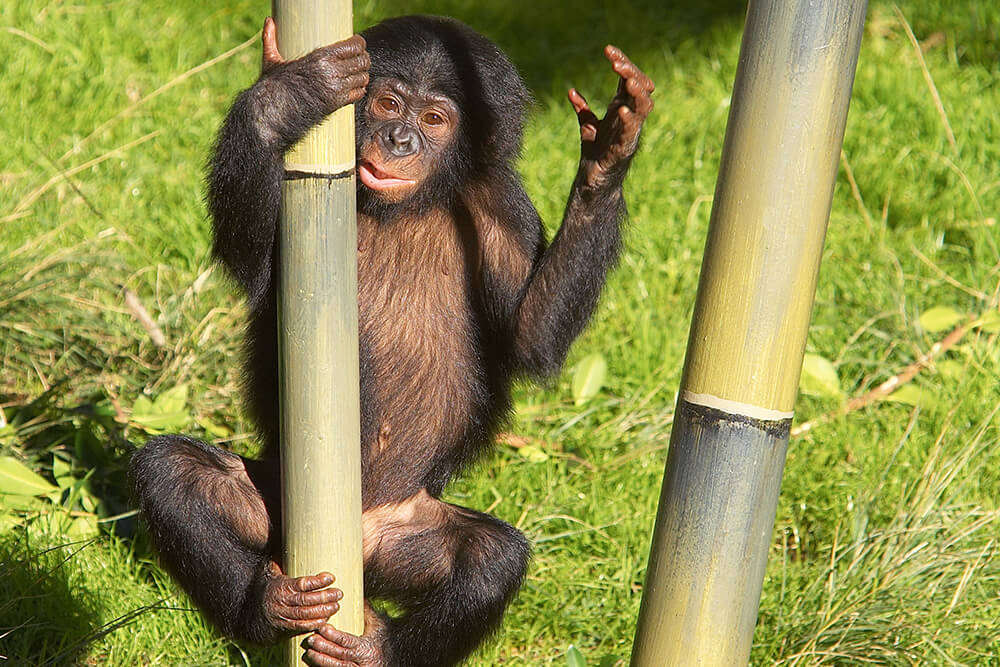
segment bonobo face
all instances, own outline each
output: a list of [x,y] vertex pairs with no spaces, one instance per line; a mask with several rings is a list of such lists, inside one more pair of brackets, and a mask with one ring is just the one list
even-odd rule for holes
[[460,117],[457,106],[448,97],[431,91],[419,90],[398,79],[380,79],[373,84],[366,97],[364,136],[359,138],[358,175],[361,182],[374,196],[386,203],[400,203],[418,191],[422,185],[432,178],[452,144],[457,131]]

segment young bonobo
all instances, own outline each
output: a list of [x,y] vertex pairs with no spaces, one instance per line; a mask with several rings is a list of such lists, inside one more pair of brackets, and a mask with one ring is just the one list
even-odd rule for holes
[[[512,377],[553,375],[593,311],[608,270],[616,261],[625,209],[622,184],[652,102],[653,83],[618,48],[604,50],[621,82],[604,118],[598,119],[578,91],[568,92],[581,129],[581,157],[562,224],[551,245],[545,242],[540,220],[514,169],[529,95],[514,67],[492,42],[455,20],[431,17],[396,18],[294,61],[284,61],[276,48],[274,23],[268,18],[263,30],[263,68],[257,83],[237,97],[220,132],[212,160],[207,199],[214,223],[214,253],[246,292],[250,309],[245,368],[250,407],[266,449],[262,461],[249,460],[183,436],[156,437],[135,455],[131,469],[141,507],[163,561],[211,619],[232,636],[264,643],[305,631],[308,665],[453,665],[468,655],[496,626],[524,576],[530,548],[523,534],[502,520],[438,500],[449,479],[484,450],[509,411]],[[369,600],[389,600],[399,612],[389,616],[367,605],[364,635],[345,634],[326,624],[342,596],[329,572],[291,579],[282,572],[277,480],[278,435],[275,291],[275,238],[285,151],[330,112],[356,102],[359,294],[365,591]]]

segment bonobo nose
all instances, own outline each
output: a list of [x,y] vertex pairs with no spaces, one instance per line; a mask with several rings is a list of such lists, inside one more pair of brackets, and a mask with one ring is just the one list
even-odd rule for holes
[[392,123],[385,128],[382,134],[382,138],[384,146],[389,153],[395,157],[405,157],[413,154],[419,151],[420,147],[420,142],[418,136],[413,129],[401,123]]

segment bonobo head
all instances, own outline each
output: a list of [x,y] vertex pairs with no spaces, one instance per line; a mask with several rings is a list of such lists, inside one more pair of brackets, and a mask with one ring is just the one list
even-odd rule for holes
[[387,20],[363,32],[371,59],[370,82],[365,98],[356,105],[358,172],[359,179],[358,204],[360,211],[384,220],[439,207],[449,209],[461,193],[476,179],[492,180],[499,170],[509,170],[520,148],[524,112],[530,96],[513,65],[494,44],[465,25],[453,19],[427,16],[410,16]]

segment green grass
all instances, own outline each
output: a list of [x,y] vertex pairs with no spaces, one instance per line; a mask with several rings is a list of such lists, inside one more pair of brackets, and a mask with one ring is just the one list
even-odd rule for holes
[[[170,428],[246,449],[247,425],[238,408],[237,367],[242,305],[208,257],[209,227],[201,198],[204,161],[229,100],[255,78],[260,46],[254,42],[213,64],[203,65],[255,36],[267,3],[58,3],[0,0],[0,415],[0,456],[13,456],[58,488],[37,498],[0,496],[0,651],[10,664],[266,664],[275,654],[232,644],[209,628],[158,566],[128,507],[123,470],[130,451],[149,435],[131,414],[138,399],[186,386],[186,400]],[[500,634],[473,664],[566,664],[567,646],[576,645],[590,664],[629,652],[739,46],[742,3],[580,2],[569,13],[556,6],[447,0],[356,2],[359,27],[385,16],[416,11],[453,14],[488,34],[513,56],[537,96],[521,167],[528,189],[550,227],[558,223],[576,158],[576,128],[564,90],[574,84],[595,103],[615,85],[598,53],[606,41],[620,45],[657,80],[657,104],[627,186],[631,216],[625,252],[593,324],[573,349],[568,365],[597,352],[608,361],[608,377],[598,397],[576,407],[568,372],[547,387],[520,386],[511,430],[539,449],[504,446],[448,490],[454,501],[490,510],[524,529],[536,546],[529,577]],[[906,402],[880,402],[817,426],[791,442],[753,653],[753,664],[1000,665],[1000,390],[1000,348],[995,327],[977,327],[917,375]],[[941,306],[971,317],[997,310],[1000,293],[1000,6],[992,1],[911,0],[898,4],[871,2],[808,344],[809,351],[833,363],[843,395],[801,396],[796,419],[803,422],[837,409],[843,399],[863,395],[922,356],[945,335],[920,317]],[[134,290],[167,336],[158,349],[124,304],[123,287]],[[902,20],[910,25],[921,49],[911,43]]]

